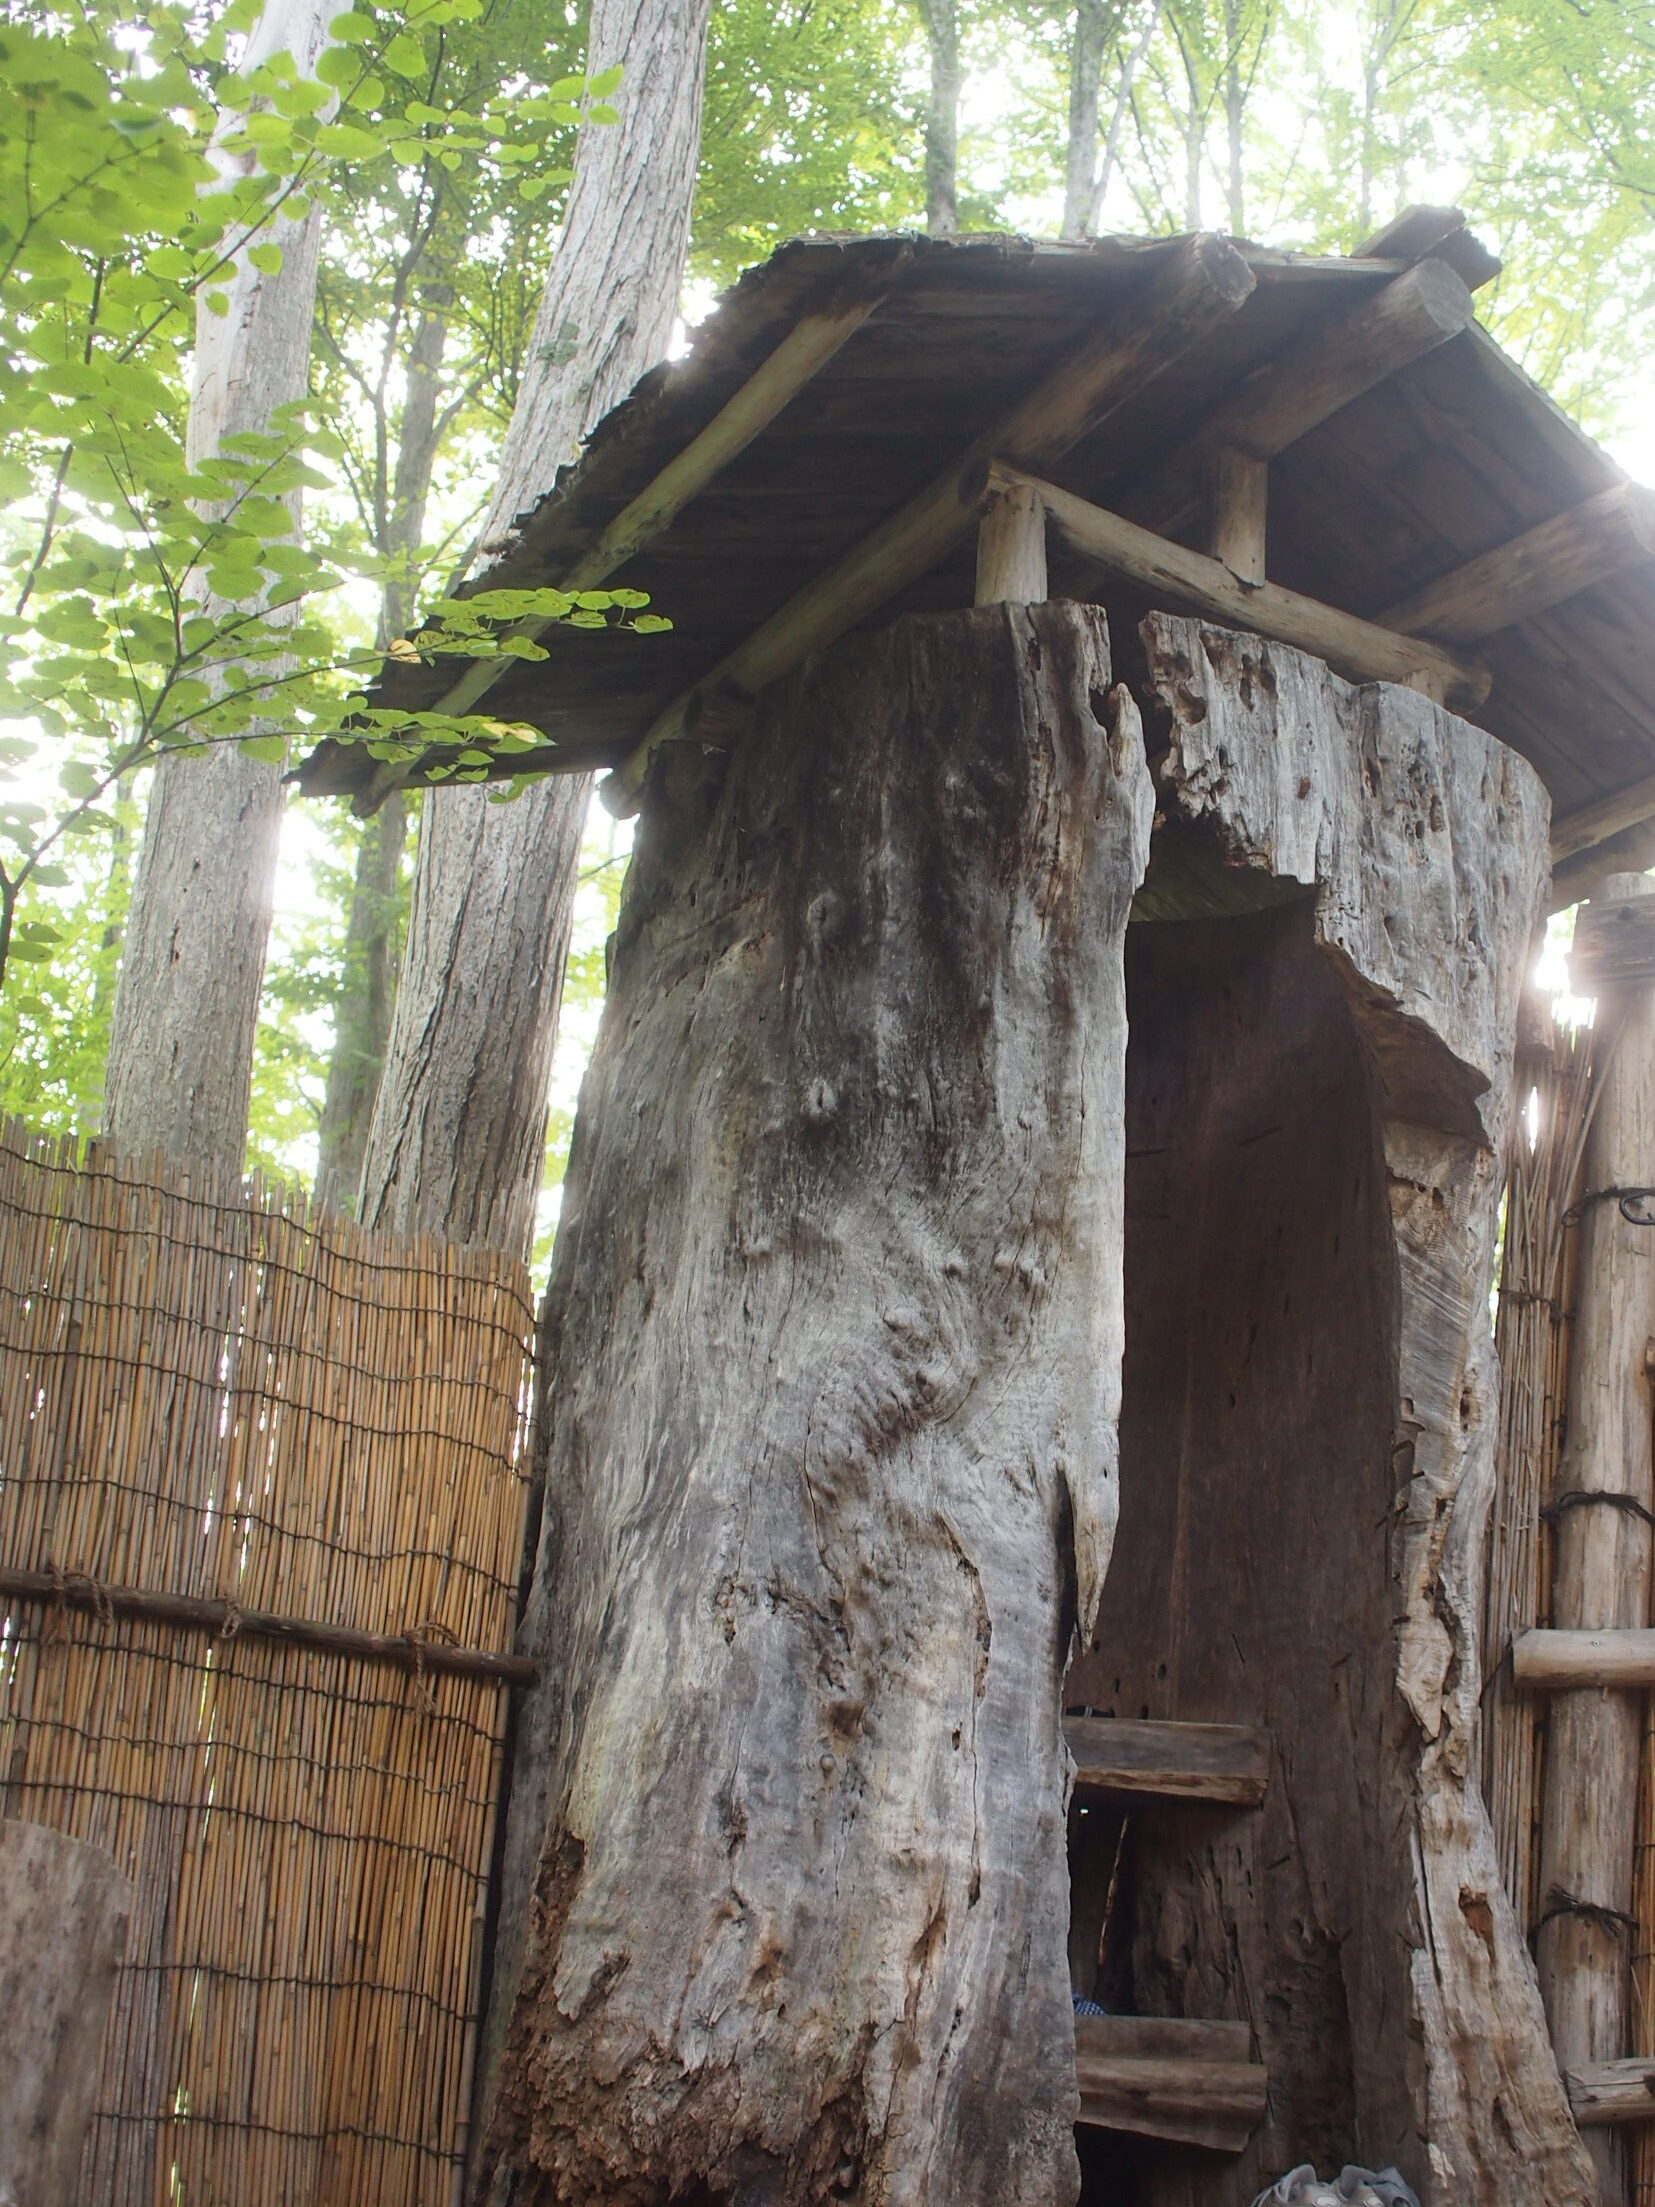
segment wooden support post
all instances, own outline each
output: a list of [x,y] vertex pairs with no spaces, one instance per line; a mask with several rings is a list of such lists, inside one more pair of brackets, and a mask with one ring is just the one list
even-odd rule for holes
[[1046,520],[1044,505],[1031,486],[1018,485],[991,501],[978,530],[975,600],[976,605],[1044,603],[1048,595]]
[[[1555,1626],[1577,1632],[1649,1625],[1652,1532],[1643,1513],[1655,1506],[1650,1385],[1645,1360],[1655,1302],[1655,1230],[1630,1223],[1608,1191],[1648,1181],[1655,1148],[1655,992],[1645,989],[1599,1000],[1600,1088],[1584,1161],[1589,1200],[1581,1221],[1580,1286],[1568,1399],[1568,1439],[1557,1500],[1575,1499],[1556,1518],[1552,1611]],[[1542,1810],[1538,1971],[1558,2066],[1566,2071],[1625,2056],[1629,2040],[1629,1932],[1644,1712],[1639,1692],[1588,1687],[1559,1693],[1551,1704]],[[1595,2133],[1591,2142],[1606,2207],[1619,2207],[1626,2197],[1624,2152],[1613,2133]],[[1605,901],[1650,894],[1655,884],[1640,875],[1617,875],[1603,885]]]
[[100,2073],[102,2045],[131,1906],[131,1884],[103,1850],[37,1825],[0,1818],[0,2016],[5,2020],[5,2058],[0,2063],[0,2200],[21,2207],[65,2207],[76,2196],[79,2167]]
[[1253,584],[1265,582],[1268,485],[1268,462],[1235,446],[1222,446],[1213,453],[1211,467],[1211,499],[1207,549],[1241,581]]
[[[1072,549],[1169,603],[1190,607],[1228,625],[1247,629],[1314,654],[1340,673],[1358,681],[1387,681],[1421,690],[1439,702],[1473,707],[1487,695],[1492,677],[1480,664],[1429,640],[1408,638],[1274,583],[1245,583],[1225,564],[1160,537],[1134,523],[1046,482],[1035,484],[1052,525]],[[996,461],[990,479],[1003,488],[1028,479],[1017,470]]]

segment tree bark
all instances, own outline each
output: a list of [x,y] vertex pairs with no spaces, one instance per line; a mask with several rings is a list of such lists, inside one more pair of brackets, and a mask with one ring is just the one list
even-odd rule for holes
[[[478,789],[432,791],[423,802],[407,951],[362,1170],[358,1214],[366,1223],[528,1252],[542,1173],[548,1084],[590,778],[547,778],[504,807]],[[592,428],[666,352],[678,306],[697,163],[709,0],[594,0],[589,49],[594,74],[618,62],[625,68],[618,125],[586,127],[580,138],[566,224],[545,292],[484,538],[485,551],[503,550],[516,517],[543,493]]]
[[1068,128],[1065,169],[1065,193],[1060,238],[1075,242],[1086,236],[1097,186],[1099,96],[1106,27],[1104,0],[1077,0],[1070,49]]
[[[164,1156],[209,1173],[240,1170],[245,1148],[255,1032],[270,921],[282,804],[281,768],[218,745],[204,758],[164,757],[154,769],[113,1014],[104,1107],[104,1134],[120,1150]],[[273,410],[306,396],[320,229],[320,207],[313,202],[301,221],[278,218],[266,235],[284,255],[277,273],[260,272],[241,254],[223,318],[198,309],[186,456],[193,467],[214,454],[230,433],[269,431]],[[312,72],[336,10],[329,0],[270,0],[249,43],[247,67],[285,50],[304,73]],[[219,151],[214,159],[227,177],[252,160]],[[202,611],[217,619],[230,609],[203,590]],[[298,533],[300,501],[296,490],[286,499]]]
[[958,0],[916,0],[928,39],[930,73],[925,128],[925,173],[928,235],[950,238],[958,233],[957,176],[959,103],[962,85]]
[[1192,848],[1210,837],[1215,873],[1299,888],[1266,911],[1135,927],[1130,945],[1126,1288],[1132,1319],[1123,1385],[1120,1533],[1101,1623],[1066,1692],[1107,1714],[1261,1726],[1276,1745],[1259,1815],[1225,1822],[1175,1806],[1140,1821],[1121,1928],[1126,1984],[1110,1988],[1148,2013],[1248,2019],[1271,2077],[1267,2121],[1239,2163],[1153,2165],[1131,2195],[1146,2207],[1229,2207],[1297,2163],[1398,2165],[1429,2207],[1584,2207],[1597,2196],[1548,2045],[1533,1967],[1501,1881],[1475,1771],[1481,1555],[1496,1422],[1489,1300],[1517,1003],[1546,876],[1546,796],[1521,758],[1410,690],[1346,684],[1306,654],[1162,614],[1144,624],[1151,682],[1170,734],[1163,802]]
[[0,1818],[0,2015],[5,2016],[6,2058],[0,2065],[0,2198],[13,2207],[65,2207],[76,2195],[82,2151],[96,2100],[106,2026],[131,1909],[131,1884],[105,1851],[41,1826]]
[[646,812],[618,933],[613,981],[582,1107],[542,1334],[545,1523],[523,1638],[542,1674],[521,1715],[489,2032],[495,2082],[476,2195],[496,2204],[865,2201],[1040,2207],[1073,2194],[1075,2096],[1059,1685],[1076,1621],[1087,1630],[1109,1553],[1121,1341],[1122,936],[1147,849],[1151,796],[1136,713],[1110,699],[1106,625],[1095,608],[1044,604],[915,617],[846,640],[764,695],[718,793],[682,786]]
[[352,885],[340,988],[335,1007],[334,1034],[320,1124],[316,1197],[322,1203],[348,1211],[354,1207],[392,1019],[397,964],[401,946],[401,872],[407,837],[408,807],[402,792],[394,792],[363,828]]

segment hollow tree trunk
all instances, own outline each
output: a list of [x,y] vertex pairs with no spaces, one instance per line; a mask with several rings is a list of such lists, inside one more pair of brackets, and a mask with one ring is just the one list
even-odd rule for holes
[[1547,865],[1545,793],[1515,753],[1409,690],[1349,686],[1307,655],[1183,619],[1145,623],[1151,679],[1171,729],[1162,781],[1168,813],[1216,840],[1226,864],[1300,893],[1252,916],[1136,927],[1128,958],[1127,1352],[1121,1425],[1121,1530],[1100,1624],[1067,1692],[1108,1713],[1263,1725],[1275,1741],[1269,1789],[1256,1817],[1221,1820],[1176,1807],[1138,1821],[1116,1991],[1151,2013],[1246,2018],[1271,2076],[1268,2120],[1239,2164],[1165,2155],[1130,2193],[1144,2207],[1232,2207],[1296,2162],[1398,2164],[1430,2207],[1586,2207],[1596,2194],[1548,2046],[1533,1967],[1502,1883],[1475,1772],[1481,1556],[1497,1420],[1489,1302],[1515,1019]]
[[[113,1012],[102,1121],[108,1140],[129,1153],[156,1152],[209,1173],[240,1170],[245,1148],[255,1031],[269,931],[283,798],[280,767],[219,745],[203,758],[164,757],[153,773]],[[231,433],[268,432],[275,408],[306,396],[320,229],[320,205],[313,203],[300,221],[278,217],[266,235],[283,253],[279,271],[264,273],[240,255],[223,317],[199,310],[186,452],[193,467],[212,456]],[[337,10],[330,0],[269,0],[249,45],[246,68],[285,50],[304,73],[313,70]],[[253,157],[216,151],[215,164],[225,177],[237,176]],[[202,610],[213,619],[231,610],[203,590]],[[298,533],[299,492],[286,498]]]
[[[549,1078],[590,777],[549,777],[506,806],[476,788],[433,791],[422,806],[410,925],[383,1072],[366,1145],[357,1213],[366,1223],[528,1252],[542,1173]],[[594,0],[589,38],[590,69],[626,68],[617,124],[582,130],[565,226],[541,306],[484,536],[485,552],[503,550],[517,515],[543,494],[592,428],[666,352],[678,306],[696,172],[710,0]]]
[[657,791],[626,892],[610,997],[584,1097],[544,1325],[546,1522],[524,1637],[544,1666],[520,1725],[490,2036],[500,2050],[478,2194],[492,2202],[871,2201],[1007,2207],[1072,2197],[1074,2093],[1059,1685],[1074,1626],[1091,1620],[1110,1546],[1120,1342],[1122,935],[1146,851],[1151,797],[1135,713],[1100,727],[1110,677],[1104,616],[1088,607],[997,607],[909,620],[848,640],[765,697],[716,797]]

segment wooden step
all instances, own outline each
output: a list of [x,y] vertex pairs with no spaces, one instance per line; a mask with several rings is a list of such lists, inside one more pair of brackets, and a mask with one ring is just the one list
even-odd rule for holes
[[1251,2035],[1246,2023],[1156,2018],[1075,2016],[1076,2069],[1081,2124],[1233,2153],[1242,2152],[1265,2114],[1268,2072],[1250,2059]]
[[1627,2123],[1655,2121],[1655,2058],[1639,2057],[1579,2065],[1566,2073],[1565,2082],[1574,2119],[1581,2128]]
[[1544,1690],[1611,1687],[1638,1688],[1655,1684],[1655,1629],[1630,1627],[1593,1630],[1531,1629],[1518,1636],[1512,1645],[1513,1675],[1518,1686]]
[[1256,1809],[1264,1797],[1270,1758],[1270,1738],[1263,1730],[1237,1726],[1065,1716],[1064,1733],[1076,1767],[1076,1795],[1147,1796]]

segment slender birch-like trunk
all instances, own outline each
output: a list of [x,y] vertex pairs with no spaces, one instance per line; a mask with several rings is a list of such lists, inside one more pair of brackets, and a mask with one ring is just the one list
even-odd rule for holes
[[[113,1016],[104,1105],[104,1134],[123,1151],[154,1152],[207,1171],[239,1168],[244,1153],[255,1033],[270,921],[282,804],[281,767],[246,757],[235,746],[216,746],[203,758],[165,757],[154,770]],[[321,217],[314,201],[299,221],[279,218],[265,236],[283,252],[279,271],[262,272],[241,254],[224,317],[198,310],[186,454],[193,467],[210,458],[231,433],[268,431],[275,408],[306,396]],[[269,0],[249,47],[248,66],[285,50],[303,72],[313,71],[337,7],[332,0]],[[216,163],[227,177],[251,158],[218,151]],[[203,593],[202,611],[218,618],[228,607]],[[296,490],[287,499],[297,534],[301,504]]]
[[[358,1211],[366,1223],[528,1252],[542,1174],[547,1098],[581,836],[591,784],[583,778],[549,778],[505,806],[475,788],[432,791],[423,805],[408,938],[383,1074],[367,1141]],[[589,49],[591,71],[623,65],[619,125],[590,126],[581,133],[564,233],[541,304],[483,544],[495,552],[594,426],[666,352],[678,306],[698,156],[709,0],[594,0]]]
[[925,128],[925,172],[928,234],[939,237],[951,237],[958,233],[957,180],[958,111],[962,84],[958,0],[917,0],[929,45],[930,75]]

